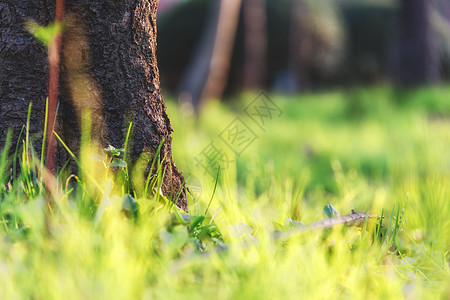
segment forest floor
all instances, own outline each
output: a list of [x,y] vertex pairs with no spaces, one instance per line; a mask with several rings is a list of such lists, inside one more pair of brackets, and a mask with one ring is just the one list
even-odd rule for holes
[[[450,87],[427,88],[411,92],[399,92],[386,87],[371,88],[292,96],[244,94],[227,103],[210,102],[197,120],[189,111],[168,101],[168,112],[174,128],[173,155],[179,169],[183,170],[189,190],[189,214],[183,214],[157,192],[161,176],[146,181],[139,166],[129,170],[122,160],[125,151],[109,149],[109,156],[92,155],[93,149],[87,144],[78,160],[82,170],[78,177],[62,172],[58,176],[59,188],[46,193],[44,186],[56,186],[45,172],[34,173],[41,163],[26,155],[27,143],[17,148],[17,153],[0,154],[0,298],[5,299],[137,299],[142,298],[285,299],[369,298],[450,299],[450,285]],[[382,225],[359,228],[336,227],[329,230],[297,230],[306,224],[321,220],[326,204],[331,204],[342,215],[358,212],[383,215]],[[12,182],[10,172],[14,155],[20,158],[21,174]],[[129,191],[129,177],[134,179],[134,191]],[[53,206],[46,210],[49,198]]]

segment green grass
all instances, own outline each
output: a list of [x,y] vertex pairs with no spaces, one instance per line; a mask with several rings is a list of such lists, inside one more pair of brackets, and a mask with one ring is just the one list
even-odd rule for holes
[[[244,114],[244,108],[256,95],[244,94],[229,105],[211,102],[197,121],[170,101],[168,107],[174,129],[173,154],[178,167],[184,171],[193,196],[189,196],[190,216],[181,214],[166,198],[151,192],[159,187],[158,177],[147,182],[140,167],[130,169],[123,166],[126,154],[111,153],[103,158],[91,154],[99,152],[88,144],[85,131],[83,151],[78,160],[82,171],[76,176],[58,175],[59,189],[49,194],[44,187],[46,174],[35,174],[41,163],[36,157],[27,155],[31,150],[25,128],[16,154],[22,171],[13,178],[13,153],[2,152],[0,162],[0,298],[5,299],[83,299],[188,298],[240,299],[413,298],[448,299],[450,291],[450,156],[450,104],[448,87],[430,88],[412,92],[397,92],[385,87],[291,97],[270,95],[284,113],[268,121],[263,131]],[[309,223],[322,219],[322,208],[330,202],[342,214],[349,214],[351,209],[385,215],[381,236],[371,231],[338,228],[330,232],[307,232],[282,240],[272,238],[275,230],[287,230],[296,224],[289,219]],[[259,137],[237,157],[218,137],[238,115]],[[232,163],[221,164],[219,174],[214,160],[208,163],[209,175],[195,160],[212,141]],[[136,187],[128,197],[130,177]],[[118,165],[118,170],[114,175],[110,169]],[[48,207],[48,199],[55,202]],[[159,168],[159,179],[164,171]]]

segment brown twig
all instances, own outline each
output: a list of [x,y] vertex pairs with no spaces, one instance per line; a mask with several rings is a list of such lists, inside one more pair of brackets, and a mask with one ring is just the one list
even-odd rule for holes
[[[47,151],[46,160],[46,164],[47,168],[42,168],[44,184],[49,194],[46,195],[45,219],[47,235],[50,235],[50,212],[52,204],[52,200],[51,197],[56,200],[58,194],[57,181],[53,174],[56,174],[56,139],[54,133],[57,121],[56,110],[57,109],[60,61],[60,56],[62,41],[62,32],[59,30],[53,40],[49,43],[48,50],[49,71],[48,86],[48,112],[46,134],[48,138],[46,147]],[[64,0],[55,0],[55,25],[57,26],[62,24],[64,17]]]
[[382,218],[378,215],[362,213],[358,213],[353,210],[351,214],[325,219],[311,223],[307,225],[297,227],[287,232],[277,232],[275,236],[277,238],[287,238],[295,234],[307,231],[320,230],[318,229],[325,230],[330,229],[337,226],[358,227],[362,228],[367,220],[367,225],[370,226],[378,224],[376,223]]
[[[48,138],[46,148],[47,146],[47,167],[51,172],[55,173],[56,169],[55,157],[56,153],[56,140],[53,132],[56,126],[56,113],[58,93],[59,74],[60,64],[60,55],[62,40],[62,33],[57,31],[57,34],[50,43],[48,49],[49,70],[48,87],[48,113],[47,136]],[[64,0],[56,0],[55,15],[55,20],[56,24],[61,24],[64,18]]]

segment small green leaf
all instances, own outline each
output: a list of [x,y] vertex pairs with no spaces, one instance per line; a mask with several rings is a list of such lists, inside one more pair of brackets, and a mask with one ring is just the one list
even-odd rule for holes
[[106,148],[104,148],[104,151],[111,155],[112,156],[118,156],[122,153],[120,152],[124,152],[124,149],[122,148],[117,148],[117,150],[114,146],[110,145]]
[[123,212],[128,216],[130,216],[137,217],[139,210],[139,205],[136,199],[135,199],[129,194],[125,194],[122,198],[122,212]]
[[285,220],[284,224],[284,228],[289,230],[294,228],[299,227],[305,226],[306,225],[302,222],[293,220],[289,217],[286,217]]
[[116,158],[115,158],[108,164],[112,167],[127,167],[127,163],[124,161],[120,159]]
[[204,216],[198,216],[194,218],[193,218],[191,222],[190,223],[190,231],[191,231],[195,228],[202,223],[205,218]]
[[37,39],[42,42],[42,43],[48,47],[51,42],[58,34],[62,32],[62,24],[57,22],[51,23],[47,26],[41,26],[33,20],[30,20],[26,22],[25,27],[27,30],[29,32]]
[[329,218],[331,218],[336,217],[340,215],[336,208],[332,205],[330,204],[326,204],[324,208],[322,214],[324,219]]

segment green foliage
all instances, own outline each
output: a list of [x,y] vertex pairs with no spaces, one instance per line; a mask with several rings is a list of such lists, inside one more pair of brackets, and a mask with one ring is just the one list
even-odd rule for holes
[[[342,298],[448,298],[450,233],[450,194],[449,161],[446,149],[450,146],[448,131],[447,88],[435,89],[431,98],[424,90],[410,95],[412,102],[393,102],[391,98],[399,95],[385,88],[357,92],[353,101],[363,101],[356,116],[345,93],[307,95],[292,99],[273,96],[284,112],[280,118],[270,121],[258,139],[238,157],[229,152],[230,166],[222,166],[213,179],[192,159],[236,117],[236,112],[214,103],[207,107],[207,113],[196,121],[184,115],[172,103],[168,106],[175,130],[173,147],[175,160],[180,167],[197,178],[204,192],[189,198],[189,214],[180,211],[160,191],[162,177],[165,171],[160,162],[160,149],[154,153],[154,159],[140,158],[147,163],[128,169],[129,165],[112,165],[115,158],[126,162],[127,141],[122,149],[96,149],[87,142],[76,160],[80,168],[79,174],[68,176],[57,174],[55,183],[51,183],[52,176],[46,173],[32,149],[26,126],[18,142],[9,138],[9,144],[17,144],[15,153],[0,151],[0,289],[2,298],[75,298],[123,299],[158,298],[168,299],[208,297],[217,299]],[[364,229],[338,228],[326,231],[304,231],[280,240],[275,233],[294,231],[320,219],[325,205],[326,215],[349,214],[351,209],[383,215],[380,226],[370,227],[367,223]],[[149,161],[155,176],[144,176]],[[439,119],[433,118],[435,107],[439,108]],[[243,95],[244,101],[252,101],[251,95]],[[374,172],[380,163],[384,172]],[[15,163],[21,172],[15,173]]]
[[40,41],[47,47],[48,47],[53,40],[58,34],[62,32],[63,28],[62,24],[58,22],[53,22],[51,23],[47,26],[41,26],[34,21],[30,20],[26,23],[25,27],[32,35]]

